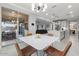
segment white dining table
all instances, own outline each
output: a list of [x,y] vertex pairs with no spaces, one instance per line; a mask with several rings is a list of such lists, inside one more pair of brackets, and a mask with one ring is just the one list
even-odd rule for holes
[[[59,37],[53,35],[53,36],[44,35],[40,35],[38,38],[37,35],[31,35],[33,36],[28,36],[17,38],[24,42],[33,47],[36,49],[37,49],[38,52],[39,50],[38,55],[43,55],[44,53],[43,54],[43,49],[44,49],[49,46],[56,41],[60,42],[59,41]],[[42,52],[42,53],[41,54],[41,52]]]

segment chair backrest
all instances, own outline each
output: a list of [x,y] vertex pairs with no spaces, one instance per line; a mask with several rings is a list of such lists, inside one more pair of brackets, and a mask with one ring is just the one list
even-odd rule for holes
[[15,43],[16,51],[17,49],[18,56],[22,56],[22,53],[18,44],[19,43]]
[[53,36],[53,34],[52,33],[48,33],[48,36]]
[[63,51],[64,57],[66,55],[72,44],[72,42],[70,40],[66,47]]
[[29,36],[33,34],[31,32],[26,32],[28,33],[25,35]]

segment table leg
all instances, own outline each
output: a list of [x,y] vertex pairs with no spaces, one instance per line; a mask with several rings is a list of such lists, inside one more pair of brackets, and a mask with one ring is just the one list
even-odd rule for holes
[[42,50],[37,50],[37,56],[44,56],[45,52]]

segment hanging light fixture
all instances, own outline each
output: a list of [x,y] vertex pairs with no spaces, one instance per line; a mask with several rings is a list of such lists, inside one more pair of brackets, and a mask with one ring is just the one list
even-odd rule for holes
[[47,4],[41,3],[33,3],[32,6],[32,11],[41,12],[42,12],[46,11],[47,7]]

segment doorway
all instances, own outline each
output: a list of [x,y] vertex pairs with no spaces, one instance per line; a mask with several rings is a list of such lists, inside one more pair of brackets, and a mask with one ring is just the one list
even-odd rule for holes
[[69,27],[70,31],[70,35],[78,34],[77,33],[77,22],[75,21],[72,22],[71,21],[69,26],[71,27]]
[[10,45],[14,43],[15,43],[15,38],[16,40],[17,36],[21,35],[24,36],[25,35],[25,31],[29,30],[28,29],[28,15],[18,12],[14,10],[3,7],[2,8],[2,18],[1,25],[2,33],[1,37],[2,35],[1,43],[2,41],[2,46]]
[[2,43],[2,47],[3,46],[13,43],[16,38],[16,34],[17,26],[17,12],[13,10],[6,8],[2,7],[2,20],[1,24],[2,32],[2,41],[1,39]]
[[19,19],[18,17],[19,21],[19,24],[18,22],[19,26],[18,32],[19,36],[25,36],[25,35],[28,30],[28,15],[22,14],[24,13],[19,13]]

